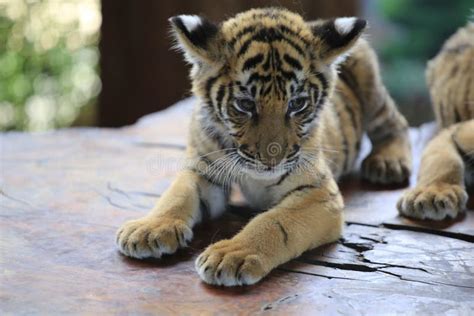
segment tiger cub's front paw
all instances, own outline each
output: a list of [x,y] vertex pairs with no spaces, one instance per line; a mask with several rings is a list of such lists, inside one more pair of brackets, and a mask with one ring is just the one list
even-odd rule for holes
[[427,186],[420,186],[405,192],[396,205],[401,215],[421,219],[441,220],[447,217],[455,218],[458,214],[464,210],[468,197],[466,191],[461,186],[441,183],[442,184],[434,184]]
[[406,158],[394,156],[393,157],[384,155],[381,153],[372,153],[362,162],[362,177],[373,183],[390,184],[397,183],[401,183],[405,181],[409,178],[411,171],[410,161]]
[[257,253],[250,244],[248,245],[235,240],[223,240],[209,246],[196,260],[195,265],[197,271],[203,281],[209,284],[230,286],[243,285],[248,285],[256,283],[268,273],[270,269],[266,269],[265,261],[262,255]]
[[172,254],[180,247],[185,247],[187,242],[191,240],[193,235],[192,231],[185,222],[179,219],[160,217],[145,217],[140,219],[134,220],[127,222],[118,230],[116,240],[119,249],[124,255],[140,259],[150,257],[160,258],[164,254]]

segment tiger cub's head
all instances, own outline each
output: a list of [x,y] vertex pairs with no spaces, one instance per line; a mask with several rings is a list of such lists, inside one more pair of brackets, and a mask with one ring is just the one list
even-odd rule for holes
[[194,94],[203,101],[202,111],[208,123],[225,132],[235,146],[240,157],[245,161],[270,168],[280,164],[288,164],[297,159],[301,147],[313,128],[317,127],[318,114],[331,94],[334,86],[336,60],[349,50],[361,34],[366,25],[365,21],[354,17],[311,22],[305,22],[301,16],[282,8],[255,9],[241,13],[219,25],[214,24],[204,18],[194,15],[180,15],[170,19],[177,45],[184,53],[186,60],[192,64],[191,76]]

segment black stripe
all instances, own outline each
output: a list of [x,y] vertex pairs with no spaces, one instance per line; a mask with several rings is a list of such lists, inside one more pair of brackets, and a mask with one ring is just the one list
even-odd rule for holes
[[184,243],[184,240],[181,239],[177,229],[176,226],[174,227],[175,237],[179,245]]
[[346,171],[348,167],[349,159],[349,146],[347,138],[343,131],[342,126],[341,127],[342,122],[341,113],[340,114],[337,110],[336,113],[339,119],[338,120],[339,124],[340,134],[342,138],[343,142],[343,152],[344,156],[343,165],[343,171]]
[[313,189],[318,188],[318,186],[310,184],[306,185],[302,185],[297,187],[292,190],[287,192],[280,200],[278,203],[279,204],[288,197],[293,194],[297,192],[303,191],[307,189]]
[[357,80],[353,73],[348,68],[343,65],[340,68],[341,71],[338,75],[342,82],[344,82],[355,95],[358,100],[360,104],[363,104],[363,98],[361,94]]
[[[231,83],[230,82],[227,86],[228,91],[227,96],[227,98],[225,98],[225,102],[222,103],[224,104],[229,104],[233,98],[234,96],[234,85]],[[222,115],[222,108],[220,108],[221,113]]]
[[289,171],[288,169],[279,179],[276,183],[269,185],[266,187],[269,188],[275,186],[277,186],[281,184],[291,173],[290,169]]
[[273,86],[272,85],[268,85],[266,89],[263,91],[262,95],[265,96],[270,94]]
[[345,96],[343,96],[343,100],[345,109],[349,114],[354,132],[358,132],[359,131],[359,127],[357,122],[356,119],[355,111],[354,110],[351,103],[349,102]]
[[230,46],[234,46],[237,41],[238,40],[246,34],[250,33],[255,31],[255,27],[253,26],[250,26],[246,27],[237,33],[234,37],[230,42]]
[[274,53],[268,53],[265,62],[262,66],[262,68],[264,71],[268,71],[270,68],[272,60],[272,54]]
[[296,59],[292,57],[287,54],[284,54],[283,58],[289,65],[298,70],[302,70],[302,66],[300,62]]
[[323,102],[324,104],[326,94],[323,94],[321,89],[316,85],[313,83],[309,81],[308,80],[308,85],[312,90],[314,94],[317,94],[317,98],[314,100],[313,101],[316,106],[315,108],[315,112],[317,115],[317,113],[322,107]]
[[225,95],[225,90],[226,86],[224,85],[220,85],[217,92],[216,99],[216,101],[219,108],[221,104]]
[[223,120],[222,112],[223,100],[226,93],[226,86],[224,85],[220,85],[218,89],[216,97],[217,109],[218,115],[221,120]]
[[327,89],[329,85],[328,86],[328,81],[322,73],[318,72],[316,72],[315,75],[321,83],[322,85],[323,90],[326,90]]
[[257,65],[262,62],[264,58],[263,54],[258,54],[254,56],[248,59],[247,59],[242,68],[242,71],[245,71],[253,68]]
[[272,46],[271,50],[271,54],[272,60],[271,58],[272,64],[272,66],[274,70],[280,70],[281,68],[282,62],[279,51],[275,49]]
[[288,234],[282,225],[279,221],[274,222],[276,223],[276,224],[279,228],[283,236],[283,241],[286,246],[288,242]]
[[382,114],[389,115],[384,112],[386,112],[390,109],[389,108],[386,104],[386,99],[385,102],[380,106],[379,107],[372,116],[371,120],[373,121],[378,119]]
[[289,81],[292,80],[296,81],[297,79],[297,77],[295,73],[293,72],[289,72],[285,71],[282,69],[280,69],[280,73],[282,74],[285,79]]
[[255,99],[257,92],[257,88],[256,86],[252,86],[250,90],[252,97],[254,97]]
[[278,25],[278,28],[284,33],[290,34],[290,35],[294,36],[304,43],[304,44],[307,48],[310,44],[307,40],[301,37],[301,34],[295,32],[284,25]]
[[322,87],[322,89],[320,89],[320,102],[319,100],[318,104],[323,104],[328,94],[328,90],[327,92],[329,85],[328,81],[326,78],[322,73],[318,72],[315,71],[313,66],[311,66],[313,74],[315,75],[320,82]]
[[211,91],[215,83],[220,77],[220,75],[217,76],[213,77],[212,77],[207,80],[205,86],[206,96],[207,100],[211,102],[211,106],[213,102],[212,103]]
[[271,43],[275,41],[285,41],[297,51],[300,55],[305,56],[305,52],[300,46],[290,39],[284,36],[275,29],[273,28],[263,28],[250,38],[242,44],[236,56],[239,57],[246,53],[252,43],[254,42]]
[[263,83],[265,83],[271,81],[272,77],[272,75],[271,74],[265,75],[260,75],[260,74],[255,72],[249,77],[246,83],[246,85],[248,85],[252,83],[254,81],[260,81]]
[[241,131],[233,133],[230,133],[228,134],[236,138],[240,138],[245,132],[246,131],[242,130]]

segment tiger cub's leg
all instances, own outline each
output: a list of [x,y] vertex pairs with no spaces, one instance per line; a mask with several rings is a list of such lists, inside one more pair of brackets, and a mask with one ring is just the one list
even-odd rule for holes
[[467,195],[464,185],[464,178],[466,169],[472,168],[472,160],[474,157],[474,120],[456,125],[442,131],[428,144],[423,153],[418,181],[416,187],[406,192],[399,201],[397,206],[400,213],[407,216],[422,219],[442,220],[446,217],[450,217],[455,218],[458,214],[464,210],[467,199]]
[[274,268],[301,254],[307,250],[338,239],[341,233],[343,221],[342,213],[343,202],[337,186],[333,179],[327,179],[322,185],[303,185],[289,191],[276,206],[252,219],[243,230],[231,239],[220,241],[208,247],[196,260],[196,268],[200,276],[206,283],[230,286],[252,284],[257,282]]
[[358,96],[363,106],[365,129],[372,143],[372,151],[364,160],[362,166],[362,176],[372,182],[379,183],[399,183],[408,179],[411,171],[411,149],[408,134],[408,125],[405,119],[398,111],[395,103],[387,91],[381,80],[379,67],[376,55],[367,42],[362,40],[354,48],[351,54],[341,67],[341,79],[347,83]]
[[213,217],[223,212],[227,203],[227,193],[220,187],[209,182],[194,171],[188,170],[181,172],[167,191],[162,196],[153,210],[145,217],[127,222],[118,230],[116,240],[120,251],[125,255],[136,258],[159,257],[163,254],[172,254],[180,247],[185,247],[192,238],[193,234],[191,229],[195,223],[202,221],[209,217]]

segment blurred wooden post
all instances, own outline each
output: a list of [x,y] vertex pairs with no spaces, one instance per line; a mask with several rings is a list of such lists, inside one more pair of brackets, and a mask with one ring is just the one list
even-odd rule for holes
[[220,1],[210,0],[191,1],[185,0],[142,0],[138,1],[120,0],[102,0],[102,13],[103,17],[100,42],[102,91],[99,100],[99,125],[104,126],[120,126],[131,124],[145,114],[164,109],[189,94],[189,85],[186,66],[179,54],[170,50],[170,45],[168,17],[179,14],[203,14],[215,21],[221,21],[236,13],[253,7],[280,6],[301,13],[308,19],[323,17],[357,15],[359,0],[275,0],[271,1],[257,0],[224,0]]

